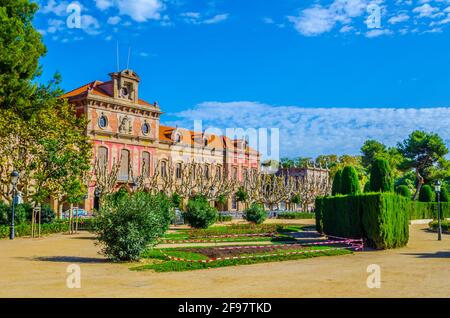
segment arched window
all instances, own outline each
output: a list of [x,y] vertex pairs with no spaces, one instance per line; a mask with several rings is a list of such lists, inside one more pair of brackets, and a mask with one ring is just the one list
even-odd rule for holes
[[99,148],[98,146],[97,159],[98,161],[100,166],[102,167],[106,167],[108,160],[108,148],[104,147],[105,146],[100,146]]
[[217,172],[216,174],[217,180],[222,180],[222,168],[221,166],[217,166]]
[[210,175],[210,170],[209,172],[210,168],[209,170],[209,165],[205,165],[204,172],[204,176],[207,180],[208,179]]
[[182,165],[181,163],[177,163],[176,166],[176,177],[177,179],[181,179],[182,177]]
[[204,147],[207,147],[208,145],[208,140],[206,137],[203,139],[203,143]]
[[232,202],[231,206],[232,204],[231,208],[235,210],[237,209],[237,199],[235,194],[233,194],[232,197]]
[[119,176],[119,180],[125,181],[128,180],[129,176],[130,160],[130,154],[129,150],[125,149],[122,149],[121,152],[121,158]]
[[238,178],[238,171],[237,167],[233,167],[232,170],[232,176],[234,180],[237,180]]
[[247,168],[244,168],[243,171],[243,177],[246,178],[248,177],[248,172]]
[[150,153],[145,151],[142,154],[142,168],[141,166],[142,171],[142,175],[146,177],[150,176]]
[[180,133],[176,133],[174,138],[174,142],[176,143],[180,143],[182,139],[182,137]]
[[162,177],[166,177],[167,175],[167,162],[165,161],[161,161],[161,175]]

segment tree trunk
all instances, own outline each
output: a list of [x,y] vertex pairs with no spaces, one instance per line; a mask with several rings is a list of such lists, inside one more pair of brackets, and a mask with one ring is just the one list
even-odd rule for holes
[[419,170],[420,169],[416,169],[416,177],[418,181],[415,194],[414,193],[413,200],[417,200],[422,186],[424,182],[424,178],[420,175]]

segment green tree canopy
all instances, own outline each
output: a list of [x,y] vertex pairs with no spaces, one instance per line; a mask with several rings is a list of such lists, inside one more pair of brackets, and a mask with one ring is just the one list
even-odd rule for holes
[[402,170],[407,170],[414,169],[418,181],[417,184],[416,191],[413,198],[416,199],[420,192],[421,187],[429,176],[430,169],[433,169],[433,165],[440,161],[442,162],[443,157],[448,153],[448,149],[440,136],[436,134],[422,131],[415,131],[410,134],[408,138],[401,143],[398,144],[398,150],[403,155],[404,159],[401,165]]
[[28,118],[40,104],[34,102],[36,98],[37,85],[31,81],[40,74],[39,63],[39,59],[46,53],[46,49],[42,41],[42,35],[32,26],[32,21],[38,9],[38,5],[28,0],[0,0],[0,19],[1,23],[0,36],[0,109],[7,109],[11,110],[16,114],[24,118]]
[[361,148],[362,158],[362,164],[365,168],[369,168],[377,157],[384,154],[388,151],[385,145],[375,140],[366,140]]
[[60,76],[56,75],[48,84],[38,84],[35,77],[40,74],[39,59],[46,51],[41,39],[41,35],[33,28],[32,20],[38,8],[36,4],[26,0],[0,0],[0,18],[2,27],[0,32],[0,193],[2,199],[9,201],[10,173],[16,169],[20,174],[18,187],[26,202],[33,201],[42,203],[51,196],[58,199],[67,198],[67,191],[72,188],[74,180],[86,184],[90,168],[91,146],[85,132],[87,121],[82,118],[77,118],[75,111],[66,101],[61,99]]

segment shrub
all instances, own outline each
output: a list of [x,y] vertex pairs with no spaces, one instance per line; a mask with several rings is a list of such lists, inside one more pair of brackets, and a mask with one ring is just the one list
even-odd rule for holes
[[396,188],[396,193],[401,196],[411,199],[412,195],[410,189],[405,185],[401,185]]
[[56,216],[55,212],[51,209],[50,205],[49,205],[46,204],[41,207],[41,223],[46,224],[52,223],[55,220]]
[[294,194],[291,199],[291,203],[294,204],[300,204],[301,202],[301,196],[298,194]]
[[[51,209],[50,205],[46,204],[45,204],[41,206],[41,224],[47,224],[51,223],[55,220],[56,216],[55,212]],[[32,220],[33,207],[32,206],[28,204],[24,204],[24,206],[26,210],[26,216],[27,220],[31,222]],[[38,215],[35,216],[38,217]],[[39,220],[35,221],[38,222],[38,221]]]
[[[29,213],[29,209],[32,207],[27,204],[19,204],[15,206],[14,216],[15,224],[21,224],[26,223],[28,218],[27,217]],[[12,222],[11,221],[11,207],[9,208],[8,219],[8,223]]]
[[203,196],[196,196],[188,201],[187,208],[183,214],[186,221],[191,227],[196,228],[207,228],[211,225],[214,224],[218,217],[218,213],[216,209],[210,206],[210,204],[207,199]]
[[449,202],[449,195],[448,191],[444,186],[441,190],[440,195],[440,201],[443,202]]
[[375,160],[372,164],[370,176],[370,190],[374,192],[393,192],[393,187],[394,183],[393,181],[391,169],[389,163],[386,159],[379,158]]
[[357,172],[354,167],[350,166],[346,166],[343,170],[342,172],[341,181],[341,194],[347,195],[350,194],[356,194],[361,192],[360,189],[359,181]]
[[368,245],[378,249],[394,248],[404,246],[407,244],[409,237],[409,230],[408,226],[409,222],[408,205],[410,201],[405,198],[393,194],[383,193],[372,193],[368,194],[316,198],[316,228],[320,231],[329,235],[352,238],[365,238]]
[[0,225],[6,225],[8,224],[9,216],[10,210],[10,206],[2,202],[0,202]]
[[[445,220],[441,222],[441,225],[442,231],[450,231],[450,222],[446,220]],[[438,229],[438,221],[436,220],[429,223],[429,226],[432,230],[437,231]]]
[[313,219],[315,218],[315,214],[314,213],[296,212],[285,212],[277,215],[277,218],[280,219]]
[[102,252],[110,259],[123,261],[138,260],[142,252],[146,249],[148,245],[154,245],[160,237],[164,234],[168,227],[173,215],[172,205],[169,199],[165,195],[159,194],[154,196],[143,192],[139,192],[132,195],[110,196],[106,198],[95,220],[94,230],[97,235],[97,240],[103,245]]
[[267,217],[267,214],[265,210],[263,205],[254,202],[254,203],[250,204],[252,205],[244,211],[244,219],[252,223],[257,224],[262,224]]
[[175,192],[176,193],[173,193],[171,197],[171,201],[174,207],[176,208],[180,208],[183,200],[182,201],[182,197],[179,194]]
[[218,220],[220,222],[225,222],[232,221],[232,216],[230,215],[220,215],[219,213]]
[[338,170],[335,175],[333,180],[332,187],[332,195],[334,196],[341,193],[342,177],[342,170]]
[[239,187],[237,192],[236,193],[236,200],[239,202],[245,202],[247,201],[249,197],[248,194],[242,186],[240,187]]
[[435,195],[430,185],[425,185],[421,187],[419,194],[419,201],[422,202],[431,202],[435,201]]
[[123,187],[122,186],[119,190],[113,193],[108,195],[108,200],[109,200],[117,204],[122,200],[125,200],[129,198],[129,194],[127,190]]

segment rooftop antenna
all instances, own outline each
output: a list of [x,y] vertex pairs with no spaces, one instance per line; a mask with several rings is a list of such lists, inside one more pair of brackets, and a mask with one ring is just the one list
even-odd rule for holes
[[129,68],[130,59],[131,51],[131,47],[129,47],[128,56],[127,67],[127,71]]
[[119,43],[117,39],[116,55],[117,68],[117,72],[121,71],[120,70],[119,55]]

